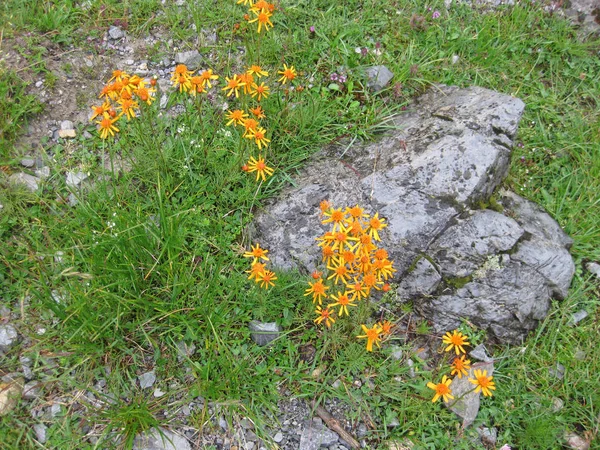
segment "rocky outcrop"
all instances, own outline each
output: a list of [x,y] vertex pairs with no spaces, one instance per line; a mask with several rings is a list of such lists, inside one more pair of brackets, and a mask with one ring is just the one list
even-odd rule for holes
[[320,223],[318,204],[325,199],[337,207],[359,205],[386,218],[388,225],[383,235],[383,243],[395,264],[400,299],[412,300],[417,308],[440,331],[456,327],[464,317],[500,340],[518,342],[547,314],[551,297],[562,298],[566,295],[575,267],[568,250],[572,242],[549,215],[536,205],[510,192],[501,191],[491,198],[507,174],[513,141],[524,106],[522,100],[478,87],[464,88],[437,86],[416,102],[410,110],[394,119],[396,131],[369,145],[325,149],[313,160],[290,188],[269,204],[256,216],[253,238],[269,249],[272,263],[278,268],[311,271],[318,267],[321,258],[314,239],[326,230]]

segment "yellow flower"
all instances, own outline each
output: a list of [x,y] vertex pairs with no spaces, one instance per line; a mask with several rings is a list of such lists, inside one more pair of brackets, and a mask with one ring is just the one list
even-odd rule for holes
[[327,298],[326,290],[330,288],[324,284],[322,279],[319,279],[313,283],[308,283],[310,287],[306,290],[304,296],[313,295],[313,303],[318,302],[321,306],[323,298]]
[[259,258],[260,259],[267,261],[270,259],[265,255],[269,252],[265,249],[262,249],[258,243],[257,243],[255,247],[251,245],[251,251],[246,252],[242,255],[247,258],[253,258],[253,263],[259,262]]
[[226,114],[226,118],[230,120],[226,123],[226,127],[232,124],[237,125],[243,124],[244,120],[248,115],[247,113],[246,113],[242,110],[236,110],[232,111],[228,111]]
[[264,181],[266,181],[266,175],[270,176],[274,173],[274,169],[267,166],[264,159],[260,155],[257,161],[254,157],[251,157],[247,164],[249,172],[257,172],[256,180],[258,181],[260,177]]
[[252,263],[251,268],[248,272],[247,270],[246,273],[249,273],[248,279],[254,279],[257,283],[259,280],[259,275],[263,273],[266,269],[266,265],[257,261],[256,261]]
[[180,75],[173,79],[173,86],[178,88],[179,92],[188,92],[192,87],[191,78],[188,76],[182,75]]
[[226,94],[228,96],[235,94],[236,98],[240,97],[239,96],[239,89],[245,85],[236,74],[231,78],[225,76],[226,82],[226,86],[222,90],[224,91],[229,90]]
[[121,115],[126,115],[128,120],[136,116],[135,109],[139,107],[139,105],[134,101],[130,99],[124,99],[118,100],[119,108],[121,111]]
[[237,4],[248,5],[251,7],[253,6],[253,0],[237,0]]
[[361,325],[362,330],[366,334],[362,335],[356,337],[359,338],[367,338],[367,345],[366,347],[367,351],[372,352],[374,342],[380,348],[380,335],[382,330],[376,324],[371,328],[367,328],[366,325]]
[[264,98],[268,98],[270,88],[264,84],[264,82],[263,81],[260,85],[253,83],[251,87],[250,93],[252,97],[257,97],[257,101],[259,101],[259,102]]
[[387,336],[391,335],[392,333],[392,328],[396,325],[392,323],[386,320],[387,321],[380,322],[376,324],[382,329],[381,333]]
[[376,275],[372,272],[369,272],[363,275],[363,282],[366,288],[367,292],[368,295],[373,288],[380,291],[382,283],[377,279]]
[[157,90],[151,87],[147,88],[143,82],[138,85],[138,86],[134,93],[141,101],[146,102],[149,106],[155,99],[154,95]]
[[261,273],[259,273],[256,282],[259,283],[260,287],[266,289],[270,287],[275,285],[273,281],[273,280],[277,280],[277,278],[274,272],[267,270],[266,270]]
[[251,11],[262,11],[260,10],[268,11],[269,9],[269,3],[264,0],[258,0],[257,2],[253,4],[250,8]]
[[453,381],[444,375],[441,383],[437,384],[430,382],[427,383],[427,387],[434,390],[435,394],[431,402],[435,402],[441,397],[443,398],[444,402],[448,402],[450,399],[454,399],[451,390],[449,386]]
[[243,127],[244,125],[245,131],[243,135],[245,137],[249,137],[250,135],[250,139],[252,139],[254,131],[256,131],[259,125],[258,121],[254,119],[250,118],[246,118],[242,122]]
[[250,109],[249,110],[257,119],[261,119],[266,117],[262,108],[259,104],[256,108]]
[[353,222],[361,219],[367,217],[367,215],[364,211],[364,209],[357,205],[353,206],[355,207],[347,207],[345,212]]
[[106,139],[109,135],[114,136],[116,132],[120,132],[118,128],[113,125],[119,119],[117,118],[111,119],[108,113],[104,113],[102,120],[96,122],[99,126],[100,135],[102,139]]
[[254,140],[260,151],[264,147],[266,148],[270,140],[265,137],[266,133],[265,129],[261,127],[256,128],[258,129],[253,130],[249,130],[245,137],[249,138]]
[[324,321],[327,327],[330,328],[333,323],[335,323],[335,320],[333,316],[333,311],[332,311],[328,308],[323,309],[319,306],[317,306],[315,312],[319,317],[317,317],[314,321],[315,323],[320,324]]
[[328,217],[321,222],[324,224],[329,223],[333,223],[332,231],[335,231],[341,227],[343,222],[345,219],[345,214],[341,208],[337,209],[333,208],[328,209],[330,210],[323,211],[323,214]]
[[292,65],[288,68],[286,64],[284,64],[284,70],[282,71],[278,71],[278,75],[279,74],[283,75],[277,80],[283,84],[284,84],[289,81],[291,82],[297,75],[297,73],[294,67]]
[[334,283],[338,283],[340,280],[343,284],[347,284],[347,278],[350,276],[349,271],[343,261],[336,262],[333,263],[338,265],[327,265],[327,268],[333,273],[326,279],[330,279],[334,278]]
[[243,73],[239,75],[238,74],[239,80],[243,83],[244,83],[243,93],[246,94],[250,94],[251,92],[252,85],[254,84],[254,78],[252,74],[248,73]]
[[464,375],[467,376],[470,368],[470,360],[465,359],[466,355],[462,355],[460,358],[458,357],[455,358],[452,364],[452,368],[451,375],[457,375],[459,379]]
[[328,265],[329,265],[333,258],[335,254],[335,252],[332,246],[326,245],[322,247],[322,260]]
[[202,83],[204,87],[209,89],[213,87],[212,86],[211,80],[216,80],[220,77],[218,75],[214,74],[212,69],[207,69],[200,74],[201,80],[202,78]]
[[380,280],[383,276],[384,281],[391,277],[396,270],[393,267],[393,262],[387,259],[377,259],[373,262],[373,266],[375,270],[377,276]]
[[263,9],[264,10],[251,10],[257,16],[253,19],[247,22],[252,23],[257,22],[258,26],[258,33],[260,33],[263,26],[265,29],[265,31],[269,31],[269,25],[272,29],[273,25],[270,19],[272,17],[272,13],[268,11]]
[[336,306],[340,306],[340,309],[338,315],[341,318],[345,313],[348,317],[349,313],[348,310],[348,306],[356,306],[349,298],[347,292],[343,293],[338,291],[337,298],[335,295],[331,295],[331,298],[337,302],[328,305],[328,308],[332,308]]
[[380,238],[378,232],[388,225],[384,223],[384,219],[378,217],[378,212],[369,220],[369,227],[368,232],[371,237],[377,241],[380,241]]
[[102,116],[109,111],[110,107],[110,103],[107,101],[108,102],[104,102],[101,106],[92,106],[93,114],[90,119],[90,121],[94,120],[97,117]]
[[121,82],[124,78],[128,78],[129,77],[127,73],[125,71],[117,70],[113,70],[111,78],[107,81],[109,82],[114,81],[112,80]]
[[470,379],[469,377],[469,382],[477,386],[475,389],[476,394],[481,390],[485,396],[492,396],[491,390],[496,390],[495,383],[492,381],[493,377],[491,376],[487,376],[487,370],[474,370],[475,379]]
[[257,76],[259,78],[263,76],[268,76],[268,72],[262,69],[262,67],[258,65],[251,65],[249,69],[248,68],[247,73]]
[[195,97],[197,93],[204,93],[208,92],[205,89],[202,78],[201,76],[195,76],[190,78],[190,82],[191,86],[190,91],[191,95]]
[[457,356],[461,353],[466,353],[463,347],[465,345],[469,345],[471,344],[467,341],[468,337],[457,330],[454,330],[452,335],[449,331],[444,335],[442,339],[444,344],[449,344],[445,351],[450,351],[453,347],[455,350]]
[[355,279],[353,283],[346,284],[349,291],[351,295],[352,293],[352,301],[359,300],[360,300],[367,297],[367,294],[366,289],[363,283],[357,279]]

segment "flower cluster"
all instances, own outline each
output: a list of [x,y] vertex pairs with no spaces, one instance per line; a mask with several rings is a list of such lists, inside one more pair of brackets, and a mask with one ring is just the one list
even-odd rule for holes
[[111,77],[101,91],[98,97],[104,102],[99,106],[92,106],[93,113],[90,120],[95,122],[98,126],[101,139],[105,139],[119,131],[115,124],[121,117],[125,116],[129,120],[136,116],[139,111],[139,102],[143,102],[149,105],[155,100],[155,79],[147,80],[135,75],[130,75],[124,71],[120,70],[114,70]]
[[185,64],[178,64],[175,68],[171,78],[174,87],[175,87],[181,92],[185,92],[195,97],[198,94],[208,93],[208,89],[212,88],[213,82],[219,79],[218,75],[214,74],[212,69],[207,69],[195,75],[195,71],[190,71]]
[[[357,302],[364,300],[375,290],[389,290],[388,279],[392,277],[395,270],[386,250],[375,245],[380,241],[380,233],[387,225],[377,212],[372,216],[366,213],[362,207],[358,206],[342,208],[335,208],[325,199],[320,206],[323,224],[330,224],[331,230],[317,238],[322,254],[322,260],[328,272],[324,277],[322,271],[312,273],[313,282],[309,282],[309,287],[305,292],[305,296],[311,296],[316,306],[317,317],[314,321],[318,324],[324,323],[328,328],[339,318],[350,315],[348,310],[357,306]],[[367,350],[372,351],[373,343],[379,346],[382,336],[391,334],[392,324],[386,321],[374,325],[370,328],[362,324],[364,334],[358,337],[367,339]],[[328,303],[323,306],[324,299]]]
[[270,287],[274,286],[274,282],[277,278],[274,272],[266,269],[266,263],[260,261],[270,261],[267,256],[268,250],[262,249],[257,242],[256,246],[251,246],[251,250],[244,253],[244,257],[252,259],[251,268],[247,273],[249,273],[248,279],[252,279],[262,288],[267,289]]
[[263,28],[267,31],[274,26],[271,20],[276,8],[274,4],[266,2],[265,0],[259,0],[255,2],[252,0],[238,0],[237,3],[250,6],[249,7],[248,13],[243,16],[248,23],[255,23],[257,26],[257,32],[260,34]]
[[[455,329],[452,333],[448,332],[443,336],[442,341],[446,345],[445,352],[455,351],[456,356],[451,365],[451,371],[450,375],[455,375],[460,379],[463,375],[467,377],[471,366],[471,361],[466,358],[466,351],[463,346],[469,346],[468,337]],[[493,376],[487,376],[487,370],[474,370],[473,373],[475,377],[474,379],[469,378],[469,382],[476,386],[474,389],[476,393],[483,392],[484,396],[492,396],[492,390],[495,390],[495,384],[492,380]],[[441,397],[446,402],[454,398],[450,386],[453,381],[444,375],[441,383],[435,384],[430,382],[426,385],[436,392],[431,402],[435,402]]]

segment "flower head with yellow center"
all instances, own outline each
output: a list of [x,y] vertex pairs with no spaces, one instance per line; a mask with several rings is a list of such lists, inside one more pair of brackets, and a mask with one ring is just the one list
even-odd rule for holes
[[239,96],[239,89],[245,85],[240,79],[238,75],[235,75],[231,78],[225,76],[226,82],[226,86],[221,90],[226,91],[227,96],[235,95],[237,99]]
[[266,181],[266,176],[270,176],[274,173],[274,169],[267,166],[265,161],[263,157],[259,156],[258,160],[251,156],[247,164],[248,166],[248,172],[256,172],[257,174],[256,178],[257,182],[261,177],[263,181]]
[[379,213],[376,213],[369,221],[369,225],[368,232],[371,237],[376,241],[380,241],[379,232],[384,228],[388,225],[384,223],[385,219],[377,217]]
[[246,137],[250,139],[252,138],[260,151],[264,146],[266,148],[271,139],[266,139],[266,131],[263,127],[258,127],[254,130],[249,131]]
[[278,279],[277,278],[274,272],[267,270],[265,270],[261,273],[259,273],[256,281],[259,285],[261,288],[266,289],[275,285],[273,281]]
[[245,94],[250,94],[251,92],[252,85],[254,84],[254,80],[253,75],[250,74],[246,72],[239,75],[238,76],[241,82],[244,83],[243,92]]
[[249,258],[253,258],[253,263],[257,262],[261,259],[267,261],[270,259],[265,255],[268,253],[268,250],[260,248],[260,244],[257,243],[255,247],[251,245],[251,251],[248,251],[243,254],[244,257]]
[[362,330],[366,334],[357,336],[357,338],[367,338],[367,343],[366,347],[367,351],[372,352],[373,348],[373,344],[376,344],[379,348],[381,339],[380,335],[382,331],[380,327],[376,324],[371,328],[369,328],[365,325],[361,325]]
[[480,390],[485,396],[493,396],[491,391],[496,389],[495,382],[492,381],[493,377],[491,376],[487,376],[487,370],[474,370],[473,373],[476,379],[470,379],[469,377],[469,382],[476,385],[475,391],[477,394]]
[[333,261],[333,265],[327,265],[327,268],[331,271],[331,275],[326,279],[334,279],[334,283],[342,282],[343,284],[347,284],[347,279],[350,275],[349,271],[344,262],[342,261]]
[[388,336],[392,334],[392,328],[396,325],[386,320],[377,324],[381,329],[382,330],[382,334]]
[[259,275],[263,273],[266,269],[266,265],[257,261],[256,261],[252,263],[251,268],[248,272],[247,270],[246,273],[249,273],[248,279],[254,279],[257,283],[259,280]]
[[243,125],[245,129],[244,134],[243,136],[246,137],[251,136],[256,129],[257,131],[257,129],[259,125],[258,121],[252,118],[247,118],[242,121],[242,125]]
[[259,34],[264,26],[265,31],[269,31],[269,27],[273,28],[273,24],[270,19],[273,14],[269,11],[264,9],[260,10],[254,10],[253,8],[252,12],[257,16],[253,19],[248,21],[250,23],[257,23],[258,27],[257,31]]
[[319,316],[313,321],[320,325],[323,321],[329,329],[333,323],[335,323],[334,313],[331,309],[327,308],[321,308],[321,306],[317,306],[315,312]]
[[155,95],[156,89],[150,87],[146,87],[144,83],[140,83],[135,91],[134,89],[134,94],[142,101],[150,106],[155,99]]
[[264,99],[268,98],[269,93],[270,89],[269,86],[266,86],[263,81],[260,85],[253,83],[251,87],[250,93],[252,97],[256,97],[259,102],[264,98]]
[[125,115],[128,120],[136,116],[135,109],[139,107],[137,102],[130,99],[125,98],[118,101],[119,106],[120,104],[121,115]]
[[428,387],[436,392],[431,402],[436,402],[440,397],[444,399],[442,400],[447,403],[450,399],[454,399],[454,397],[449,386],[453,381],[444,375],[441,383],[435,384],[431,382],[426,383]]
[[352,296],[352,301],[360,300],[367,297],[366,289],[362,281],[355,278],[353,283],[348,283],[347,286],[348,291]]
[[251,65],[247,72],[259,78],[263,76],[268,76],[268,72],[258,65]]
[[246,117],[248,117],[248,114],[243,111],[245,110],[241,110],[237,109],[239,110],[227,111],[226,115],[226,118],[230,120],[226,123],[226,126],[230,126],[231,124],[238,125],[242,125]]
[[199,76],[194,76],[190,78],[191,89],[190,87],[190,94],[195,97],[197,95],[195,94],[207,93],[201,77]]
[[466,352],[463,346],[465,345],[469,345],[471,344],[467,341],[468,337],[462,333],[455,329],[452,334],[448,332],[444,335],[442,339],[444,344],[448,345],[445,351],[451,351],[453,348],[458,356],[461,353],[466,353]]
[[104,113],[102,119],[96,122],[99,126],[100,136],[102,139],[106,139],[109,134],[114,137],[115,133],[120,131],[114,124],[118,119],[117,117],[113,118],[112,119],[108,113]]
[[336,301],[328,305],[329,308],[332,308],[336,306],[340,306],[339,313],[338,311],[338,316],[341,317],[345,314],[349,317],[348,306],[357,306],[353,302],[353,300],[350,300],[348,292],[341,293],[339,290],[337,296],[331,294],[331,298]]
[[280,71],[278,71],[278,74],[283,75],[277,80],[283,84],[287,84],[285,83],[290,82],[297,76],[297,72],[293,66],[288,67],[285,63],[284,66],[284,70]]
[[312,295],[313,299],[313,303],[318,302],[319,305],[321,305],[324,298],[327,298],[327,294],[326,291],[330,288],[324,284],[323,280],[320,278],[313,283],[308,283],[310,287],[306,290],[304,296]]
[[254,108],[248,110],[258,119],[262,119],[266,117],[264,113],[264,111],[260,105],[259,105]]
[[110,103],[109,102],[105,102],[100,106],[92,106],[93,113],[91,117],[90,116],[90,121],[94,120],[97,117],[102,116],[109,111],[110,107]]
[[322,220],[322,224],[333,223],[332,231],[334,232],[342,226],[345,219],[345,214],[341,208],[336,209],[334,207],[322,212],[327,218]]
[[203,86],[208,89],[212,88],[212,81],[218,80],[219,76],[219,75],[214,74],[212,69],[205,69],[200,75],[202,82]]
[[467,376],[471,361],[465,359],[467,355],[463,355],[455,358],[452,364],[452,368],[451,375],[457,375],[459,379],[464,375]]
[[329,265],[335,255],[335,251],[331,245],[324,245],[322,249],[322,259],[325,263],[325,264]]

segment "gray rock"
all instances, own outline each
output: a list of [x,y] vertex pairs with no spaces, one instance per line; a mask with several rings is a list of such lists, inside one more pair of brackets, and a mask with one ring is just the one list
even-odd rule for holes
[[464,89],[439,85],[417,100],[412,109],[394,118],[393,123],[399,131],[371,144],[325,149],[310,162],[291,187],[285,190],[259,213],[249,230],[250,238],[270,250],[271,263],[279,269],[297,269],[308,274],[321,266],[320,250],[314,239],[328,230],[320,221],[318,205],[325,198],[338,208],[360,204],[370,213],[377,212],[388,221],[382,233],[382,245],[387,249],[397,271],[394,281],[399,283],[397,294],[403,300],[412,300],[417,311],[433,322],[436,331],[447,331],[467,319],[503,342],[518,343],[547,315],[551,297],[565,297],[574,272],[574,265],[568,250],[572,241],[554,220],[538,206],[510,192],[500,191],[499,198],[504,212],[472,208],[488,201],[507,174],[513,141],[524,106],[521,100],[477,87]]
[[600,264],[599,264],[595,262],[590,262],[586,264],[586,268],[587,270],[598,278],[600,278]]
[[36,176],[40,178],[41,179],[45,179],[49,177],[50,175],[50,168],[48,167],[41,167],[36,170],[35,171]]
[[156,399],[157,398],[161,397],[165,395],[165,392],[160,389],[161,388],[156,388],[153,393],[153,395]]
[[555,363],[557,364],[554,367],[550,367],[548,371],[550,376],[555,377],[561,381],[564,377],[566,368],[565,370],[565,366],[559,363]]
[[249,323],[249,328],[251,332],[251,337],[254,342],[260,346],[264,346],[268,344],[279,337],[280,329],[279,325],[275,322],[265,323],[254,320]]
[[144,389],[152,387],[156,380],[156,376],[154,371],[150,371],[138,376],[138,380],[142,389]]
[[367,78],[367,87],[376,92],[377,92],[385,88],[392,79],[394,75],[386,66],[382,65],[369,67],[365,70],[365,74]]
[[493,363],[476,363],[472,365],[468,375],[461,378],[455,377],[450,385],[454,399],[445,405],[462,419],[462,427],[465,428],[473,423],[478,413],[480,404],[480,398],[481,392],[475,393],[473,384],[467,380],[474,378],[474,370],[485,370],[488,376],[492,376],[494,369]]
[[566,433],[564,438],[569,449],[574,450],[588,450],[590,447],[590,442],[574,433]]
[[70,171],[66,173],[66,185],[73,188],[79,186],[82,182],[88,178],[87,174],[86,174],[82,172],[70,172]]
[[31,380],[33,377],[33,371],[31,370],[31,366],[32,362],[30,357],[25,356],[21,356],[20,355],[19,360],[21,364],[21,368],[24,376],[26,380]]
[[39,423],[33,425],[33,429],[35,433],[37,441],[41,444],[44,444],[47,440],[47,427],[43,424]]
[[585,310],[580,310],[572,315],[570,323],[572,324],[570,325],[575,325],[588,316],[588,312]]
[[181,361],[192,356],[195,352],[197,347],[193,344],[188,344],[184,342],[186,341],[179,341],[176,345],[177,352],[178,356],[178,360]]
[[316,450],[322,447],[328,447],[338,442],[338,435],[324,426],[322,420],[314,418],[316,419],[310,420],[305,422],[300,439],[299,450]]
[[401,360],[403,356],[403,349],[398,346],[392,346],[391,349],[391,358],[397,361]]
[[215,30],[205,29],[203,28],[201,31],[204,36],[205,42],[208,45],[214,45],[218,42],[218,38],[217,34]]
[[109,29],[108,33],[110,38],[114,40],[122,39],[125,35],[125,33],[120,27],[116,26],[111,26]]
[[477,430],[481,441],[483,445],[487,448],[495,448],[497,440],[497,430],[495,427],[491,428],[485,427],[479,427]]
[[159,105],[160,109],[165,109],[168,103],[168,96],[165,94],[163,94],[160,99],[159,101]]
[[282,442],[284,438],[283,433],[280,431],[278,431],[273,437],[273,441],[278,444]]
[[60,130],[64,130],[65,131],[74,129],[74,125],[72,121],[68,120],[62,120],[60,124]]
[[176,434],[164,428],[153,428],[135,437],[133,446],[133,450],[191,450],[191,445],[185,437]]
[[41,179],[25,173],[15,173],[9,176],[9,182],[16,184],[21,184],[26,186],[30,191],[34,192],[38,190]]
[[23,167],[30,168],[34,167],[35,163],[35,160],[31,158],[24,158],[22,159],[21,159],[20,163]]
[[552,400],[552,411],[555,412],[555,413],[560,411],[564,406],[564,401],[561,399],[557,397],[554,397]]
[[408,359],[406,362],[406,363],[409,368],[409,377],[411,378],[415,378],[416,374],[415,375],[414,362],[412,359]]
[[49,418],[54,418],[61,414],[61,405],[58,403],[52,403],[50,407],[47,409],[47,413]]
[[487,350],[484,344],[479,344],[469,352],[469,356],[474,359],[476,359],[483,362],[493,362],[493,358],[492,358],[488,355]]
[[190,50],[192,51],[181,52],[176,54],[175,60],[176,64],[183,64],[187,66],[189,70],[194,70],[198,69],[202,61],[202,57],[200,53],[196,50]]
[[13,325],[9,324],[0,325],[0,352],[6,352],[19,341],[19,335],[16,329]]

